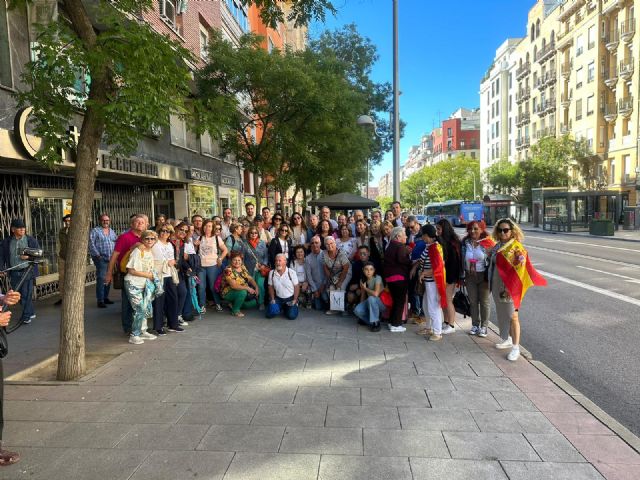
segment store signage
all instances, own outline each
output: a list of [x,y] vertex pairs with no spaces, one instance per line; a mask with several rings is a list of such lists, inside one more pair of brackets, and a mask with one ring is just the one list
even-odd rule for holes
[[[33,107],[25,107],[18,111],[14,120],[14,136],[19,146],[28,157],[34,160],[37,160],[36,156],[42,144],[42,139],[33,135],[28,134],[27,130],[27,126],[29,119],[33,112]],[[70,138],[74,146],[77,146],[80,134],[78,128],[74,125],[70,125],[66,133]],[[66,160],[66,151],[62,150],[60,153],[63,161]],[[75,151],[71,151],[72,155],[72,160],[75,161]]]
[[206,182],[214,183],[215,179],[215,175],[214,172],[199,169],[195,168],[192,168],[186,171],[187,177],[188,179]]
[[118,156],[113,156],[103,155],[101,165],[103,169],[115,171],[135,174],[155,177],[159,177],[159,172],[158,165],[156,164],[132,158],[126,158]]
[[221,184],[223,185],[230,186],[234,186],[234,188],[237,184],[237,179],[234,177],[225,175],[221,175]]

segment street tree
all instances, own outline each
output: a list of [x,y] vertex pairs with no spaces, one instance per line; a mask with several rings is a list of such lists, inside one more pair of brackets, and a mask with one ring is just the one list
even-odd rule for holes
[[518,173],[518,164],[511,163],[508,159],[504,158],[493,164],[483,171],[484,179],[489,186],[490,192],[512,196],[518,204],[521,190]]
[[[73,204],[73,222],[69,233],[65,280],[57,377],[61,380],[71,380],[85,373],[84,303],[85,265],[99,147],[103,142],[113,154],[125,154],[134,150],[141,135],[169,123],[169,113],[186,114],[184,99],[190,95],[190,53],[179,44],[156,32],[142,20],[142,13],[153,8],[153,0],[61,0],[56,4],[61,8],[57,19],[40,28],[37,38],[32,39],[34,59],[26,65],[22,80],[28,89],[17,93],[19,106],[33,106],[35,133],[43,139],[43,147],[37,156],[39,160],[52,168],[62,160],[61,152],[72,151],[75,161]],[[300,25],[315,19],[323,19],[326,11],[335,11],[329,0],[290,0],[287,19]],[[280,0],[242,0],[244,5],[255,4],[262,8],[263,17],[271,26],[285,18]],[[80,115],[82,124],[76,144],[64,134],[70,121]],[[10,0],[10,8],[23,8],[32,0]],[[83,78],[87,88],[83,93],[74,88],[78,78]]]

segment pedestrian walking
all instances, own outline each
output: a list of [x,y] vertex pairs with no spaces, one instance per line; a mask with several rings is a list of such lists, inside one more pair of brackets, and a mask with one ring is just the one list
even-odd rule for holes
[[[117,235],[110,227],[110,219],[109,215],[105,213],[101,213],[99,217],[100,224],[92,229],[89,236],[89,252],[96,269],[96,296],[98,308],[106,308],[106,305],[114,304],[109,298],[110,286],[105,280],[111,256],[112,256],[117,239]],[[155,220],[160,225],[164,223],[164,216],[160,216]]]

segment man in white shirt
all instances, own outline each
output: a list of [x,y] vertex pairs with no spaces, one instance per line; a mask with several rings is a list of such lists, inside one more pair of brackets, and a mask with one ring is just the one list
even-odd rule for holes
[[284,254],[278,254],[275,259],[275,269],[270,272],[268,276],[268,288],[270,304],[266,312],[266,318],[272,318],[282,312],[288,320],[295,320],[298,315],[298,299],[300,288],[298,281],[296,272],[287,266],[287,260]]
[[221,237],[223,241],[230,235],[230,227],[232,223],[232,210],[228,207],[223,210],[223,218],[221,222],[222,231],[221,232]]

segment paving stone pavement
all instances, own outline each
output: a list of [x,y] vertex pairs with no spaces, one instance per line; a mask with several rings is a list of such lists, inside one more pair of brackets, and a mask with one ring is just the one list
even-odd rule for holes
[[129,345],[116,333],[119,315],[112,313],[113,334],[93,349],[121,352],[119,356],[76,384],[48,385],[8,384],[5,390],[5,445],[22,453],[21,463],[0,469],[0,479],[140,479],[309,480],[498,479],[524,480],[555,479],[580,480],[640,478],[640,456],[527,361],[510,362],[492,345],[498,337],[474,338],[465,333],[470,323],[459,317],[457,332],[436,343],[414,334],[416,326],[410,326],[405,334],[372,333],[349,318],[303,310],[298,320],[264,319],[255,311],[240,319],[214,312],[191,324],[185,333],[168,335],[140,346]]

